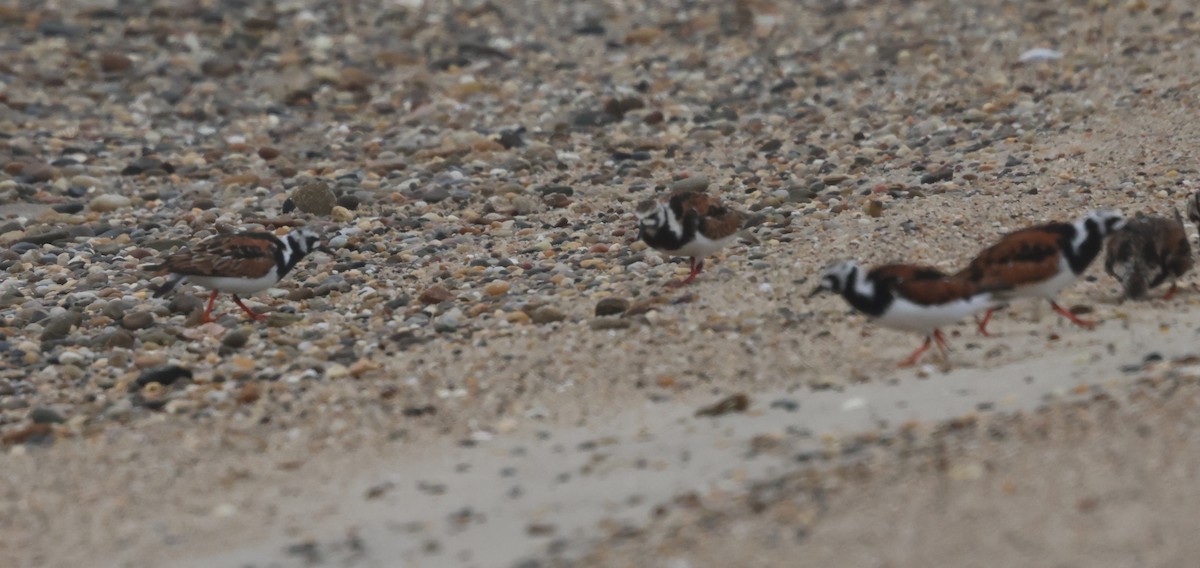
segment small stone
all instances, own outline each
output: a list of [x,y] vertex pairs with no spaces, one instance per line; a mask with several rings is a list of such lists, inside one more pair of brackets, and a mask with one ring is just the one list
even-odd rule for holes
[[696,175],[672,183],[670,187],[670,192],[683,191],[691,191],[702,192],[709,186],[710,182],[707,177],[700,175]]
[[29,412],[29,419],[35,424],[61,424],[67,421],[61,414],[54,410],[46,407],[36,407]]
[[281,312],[271,312],[268,316],[266,323],[268,327],[277,328],[288,327],[302,320],[302,316],[298,314],[292,314]]
[[423,291],[420,295],[418,299],[422,304],[438,304],[455,299],[455,295],[439,285],[435,285]]
[[28,164],[23,168],[22,175],[29,183],[39,183],[49,181],[54,179],[55,169],[48,164],[38,162]]
[[297,208],[306,213],[317,215],[329,215],[336,205],[336,196],[325,182],[310,182],[300,186],[291,193],[290,197]]
[[128,331],[121,328],[103,336],[102,345],[107,348],[118,348],[131,349],[135,346],[136,338]]
[[772,408],[777,408],[789,412],[795,412],[799,407],[799,403],[793,400],[787,399],[779,399],[772,402],[770,406]]
[[746,394],[742,393],[735,393],[710,406],[702,408],[696,411],[695,417],[716,417],[731,413],[737,413],[744,412],[749,408],[750,400]]
[[435,187],[425,192],[421,199],[428,203],[438,203],[450,198],[450,194],[448,190],[440,187]]
[[267,161],[271,161],[280,156],[281,152],[277,149],[273,147],[265,146],[260,148],[257,153],[260,158]]
[[152,383],[157,383],[167,387],[181,379],[193,379],[193,372],[183,367],[176,365],[166,365],[145,370],[138,377],[136,381],[137,386],[142,387]]
[[448,333],[456,331],[460,325],[460,323],[456,313],[452,312],[437,317],[433,321],[434,330],[441,333]]
[[132,203],[131,199],[124,196],[112,194],[106,194],[95,197],[91,200],[88,207],[93,211],[100,212],[110,212],[125,207],[129,207]]
[[617,317],[599,317],[590,321],[589,325],[592,330],[607,330],[626,329],[632,327],[633,320]]
[[121,319],[121,326],[128,330],[134,331],[147,328],[154,324],[154,319],[153,314],[147,311],[137,311],[124,315]]
[[924,175],[920,179],[920,183],[925,184],[930,184],[943,181],[948,181],[952,179],[954,174],[952,167],[945,167]]
[[361,69],[353,67],[346,67],[341,70],[338,79],[338,86],[341,90],[352,91],[365,91],[375,82],[375,77],[369,73]]
[[240,388],[236,397],[236,401],[240,404],[251,404],[257,401],[261,396],[261,390],[256,382],[248,382]]
[[884,211],[883,204],[877,200],[870,200],[865,204],[864,208],[867,215],[873,218],[877,218],[881,217]]
[[245,328],[240,328],[226,333],[222,339],[222,345],[232,349],[239,349],[243,347],[248,343],[250,336],[250,332]]
[[595,306],[595,316],[599,317],[620,315],[625,313],[630,308],[630,303],[627,299],[612,297],[601,299]]
[[113,52],[106,52],[99,55],[98,62],[100,69],[105,73],[122,73],[131,69],[133,65],[132,59],[125,54]]
[[69,312],[50,319],[45,322],[40,338],[43,341],[47,341],[63,339],[67,337],[73,327],[79,324],[82,318],[77,312]]
[[486,285],[484,289],[485,293],[490,296],[499,296],[507,293],[510,289],[510,285],[507,281],[499,280],[495,280]]
[[241,68],[238,60],[232,57],[218,55],[201,63],[200,69],[206,76],[217,78],[223,78],[237,73]]
[[203,308],[205,301],[190,294],[179,294],[177,293],[168,304],[168,309],[174,314],[180,314],[187,315],[199,309]]
[[551,306],[543,306],[534,310],[530,315],[532,322],[539,325],[562,321],[566,319],[565,314]]
[[354,220],[354,214],[347,208],[340,206],[334,206],[331,212],[331,217],[336,221],[345,223]]
[[506,321],[513,324],[527,324],[532,321],[529,315],[522,311],[508,312],[505,316]]
[[158,174],[158,175],[174,173],[175,169],[173,165],[151,156],[143,156],[136,159],[125,167],[121,172],[121,175],[131,176],[142,174]]
[[358,209],[362,201],[358,197],[351,195],[343,195],[337,198],[337,205],[350,211],[354,211]]

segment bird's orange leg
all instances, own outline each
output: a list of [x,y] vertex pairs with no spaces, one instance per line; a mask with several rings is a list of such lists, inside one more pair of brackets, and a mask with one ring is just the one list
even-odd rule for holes
[[257,313],[244,304],[240,298],[234,293],[233,297],[236,304],[248,314],[251,319],[257,321],[267,319],[269,315]]
[[993,315],[997,308],[989,308],[982,319],[983,320],[977,320],[978,326],[978,331],[981,335],[990,337],[991,334],[987,331],[986,327]]
[[213,323],[214,321],[212,313],[215,301],[219,293],[217,290],[212,290],[207,305],[206,309],[203,315],[203,323]]
[[1051,305],[1054,311],[1065,317],[1070,321],[1075,324],[1088,329],[1094,328],[1098,323],[1097,321],[1081,319],[1056,303],[1052,301]]
[[927,336],[922,345],[918,348],[906,359],[902,361],[899,365],[900,368],[912,367],[923,353],[929,349],[933,341],[933,336]]

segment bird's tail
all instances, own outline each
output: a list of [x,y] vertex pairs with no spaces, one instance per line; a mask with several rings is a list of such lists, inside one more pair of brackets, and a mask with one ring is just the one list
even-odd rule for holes
[[155,290],[153,297],[157,298],[161,298],[173,290],[186,279],[186,275],[172,274],[166,282]]

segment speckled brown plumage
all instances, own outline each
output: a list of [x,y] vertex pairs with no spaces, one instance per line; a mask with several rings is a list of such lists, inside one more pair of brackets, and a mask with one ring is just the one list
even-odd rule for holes
[[1125,298],[1137,300],[1145,298],[1149,290],[1169,281],[1172,285],[1165,297],[1170,298],[1177,289],[1175,281],[1191,270],[1194,264],[1194,258],[1180,214],[1177,210],[1173,218],[1139,215],[1109,239],[1106,249],[1105,271],[1121,283]]

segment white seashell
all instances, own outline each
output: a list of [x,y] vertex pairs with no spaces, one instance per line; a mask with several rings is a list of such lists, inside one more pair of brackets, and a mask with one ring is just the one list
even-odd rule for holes
[[1061,59],[1064,54],[1054,49],[1046,48],[1034,48],[1022,53],[1019,58],[1019,62],[1024,63],[1038,61],[1044,61]]

